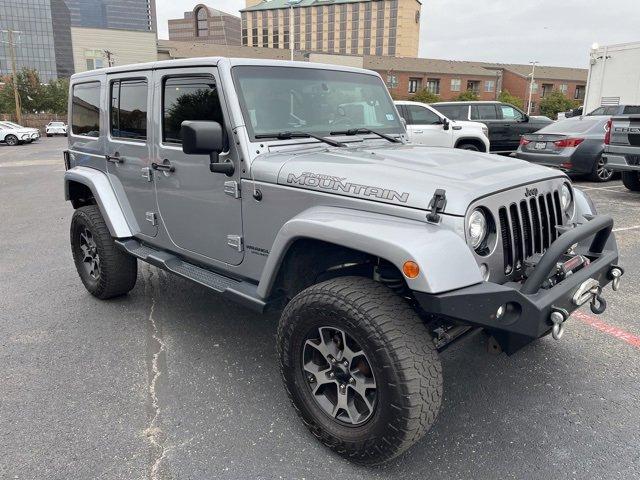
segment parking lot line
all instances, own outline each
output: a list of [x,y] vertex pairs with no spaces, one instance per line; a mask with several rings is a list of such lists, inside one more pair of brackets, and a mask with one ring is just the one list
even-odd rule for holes
[[640,349],[640,337],[632,334],[598,319],[595,317],[581,311],[577,311],[572,314],[572,316],[604,333],[623,341],[628,344],[637,348]]
[[615,229],[613,229],[613,232],[622,232],[631,230],[640,229],[640,225],[636,225],[636,226],[627,227],[623,227]]

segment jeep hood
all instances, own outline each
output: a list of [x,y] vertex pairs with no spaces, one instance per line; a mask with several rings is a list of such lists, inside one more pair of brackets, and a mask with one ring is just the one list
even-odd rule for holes
[[447,202],[444,213],[454,215],[464,215],[469,204],[481,197],[518,186],[564,176],[561,172],[509,157],[452,149],[411,145],[399,145],[389,144],[382,146],[368,146],[321,149],[317,147],[261,154],[252,162],[252,173],[255,180],[352,197],[426,210],[436,189],[445,189]]

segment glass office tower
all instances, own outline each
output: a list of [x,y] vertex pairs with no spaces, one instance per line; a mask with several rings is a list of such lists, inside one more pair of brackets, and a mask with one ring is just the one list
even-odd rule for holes
[[0,0],[0,31],[5,31],[0,34],[0,75],[11,74],[11,61],[7,30],[12,30],[19,33],[14,34],[15,51],[17,68],[30,68],[38,71],[43,82],[47,82],[53,79],[61,77],[69,77],[74,71],[70,23],[70,14],[64,0]]
[[71,22],[73,27],[102,28],[145,31],[156,31],[155,0],[65,0],[71,14]]

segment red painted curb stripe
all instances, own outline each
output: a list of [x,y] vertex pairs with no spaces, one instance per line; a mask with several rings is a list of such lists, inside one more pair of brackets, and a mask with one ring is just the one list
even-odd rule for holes
[[598,319],[581,311],[577,311],[572,314],[572,316],[593,327],[600,331],[625,342],[630,345],[640,349],[640,337],[632,334],[609,324]]

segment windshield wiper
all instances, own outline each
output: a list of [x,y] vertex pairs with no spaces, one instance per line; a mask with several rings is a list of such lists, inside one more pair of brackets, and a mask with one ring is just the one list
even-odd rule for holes
[[321,136],[306,132],[296,131],[284,131],[282,132],[259,134],[255,135],[255,139],[268,138],[273,138],[281,140],[284,140],[296,138],[311,138],[315,139],[335,147],[347,147],[347,145],[341,142],[326,138]]
[[344,135],[351,136],[361,134],[373,134],[385,139],[393,143],[403,143],[399,139],[370,129],[364,128],[353,128],[355,129],[350,129],[342,131],[336,131],[330,132],[330,135]]

